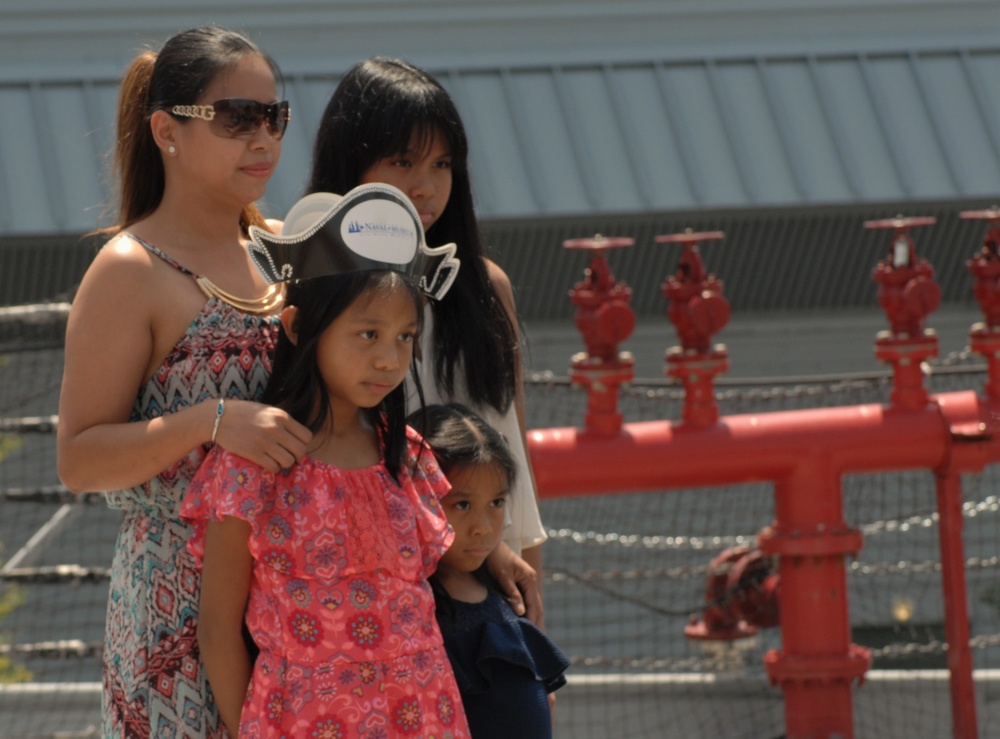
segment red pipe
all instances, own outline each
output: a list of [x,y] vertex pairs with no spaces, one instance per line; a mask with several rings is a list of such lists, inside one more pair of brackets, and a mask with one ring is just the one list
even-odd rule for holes
[[951,427],[981,428],[987,415],[974,391],[966,391],[933,396],[933,402],[918,410],[903,410],[877,405],[798,410],[722,417],[715,425],[699,428],[667,421],[628,423],[615,435],[598,434],[575,428],[556,428],[528,431],[528,443],[539,493],[544,497],[555,497],[602,494],[612,491],[636,491],[781,480],[821,458],[829,459],[828,468],[836,474],[913,469],[935,469],[967,459],[966,464],[978,470],[985,459],[1000,460],[1000,447],[969,445],[962,457],[951,458]]
[[851,643],[844,557],[861,550],[861,534],[843,522],[839,473],[821,458],[814,457],[796,468],[795,473],[775,482],[775,524],[760,533],[759,548],[766,553],[779,555],[781,650],[770,650],[763,659],[772,684],[780,685],[785,697],[786,736],[792,739],[853,736],[853,681],[862,679],[871,662],[869,651]]
[[948,647],[947,658],[950,676],[953,734],[954,739],[977,739],[977,726],[975,697],[965,574],[965,566],[962,533],[962,494],[960,476],[952,471],[937,474],[938,524],[942,566],[942,583],[946,616],[945,624]]
[[662,421],[625,424],[617,434],[609,435],[571,428],[531,430],[527,438],[540,496],[551,497],[772,481],[775,486],[775,522],[759,535],[760,550],[780,555],[782,649],[765,655],[765,666],[772,681],[781,686],[785,699],[786,736],[790,739],[853,738],[852,682],[862,680],[871,660],[869,651],[851,643],[844,557],[861,549],[861,535],[843,521],[841,479],[847,473],[913,469],[938,469],[942,549],[955,734],[962,739],[974,737],[976,730],[961,535],[961,501],[957,480],[961,473],[981,470],[985,463],[1000,460],[1000,440],[988,433],[997,408],[971,391],[935,395],[918,407],[871,405],[727,416],[706,427]]
[[[729,366],[724,346],[711,347],[711,336],[725,325],[729,315],[721,284],[705,270],[696,247],[699,239],[723,235],[686,233],[657,237],[657,243],[678,242],[685,246],[676,273],[663,285],[670,303],[668,314],[683,344],[667,353],[668,374],[684,383],[685,400],[682,424],[662,421],[622,425],[617,408],[618,377],[608,384],[586,371],[572,377],[588,389],[589,403],[585,429],[566,428],[529,431],[528,443],[540,496],[550,497],[771,481],[775,490],[775,521],[757,537],[760,552],[778,556],[781,599],[782,648],[765,654],[764,663],[772,682],[781,686],[785,697],[786,736],[790,739],[853,738],[852,686],[870,668],[870,651],[851,643],[844,557],[861,550],[861,535],[843,521],[841,478],[846,473],[932,468],[936,472],[954,734],[961,739],[971,739],[977,734],[963,554],[960,475],[1000,460],[1000,438],[994,439],[1000,393],[1000,229],[990,230],[982,253],[969,263],[987,322],[972,331],[971,347],[988,358],[985,402],[971,391],[930,396],[923,384],[922,362],[937,355],[937,336],[922,325],[940,301],[940,289],[926,260],[919,259],[907,228],[934,224],[934,218],[898,218],[865,222],[866,228],[887,228],[894,232],[889,253],[873,273],[891,329],[877,336],[876,356],[894,367],[891,406],[869,405],[719,417],[713,389],[714,376]],[[577,317],[589,351],[574,360],[574,368],[608,370],[621,337],[616,321],[596,320],[615,300],[610,292],[592,288],[614,284],[604,258],[597,259],[570,297],[584,309]],[[961,214],[1000,222],[1000,211]],[[603,250],[603,241],[565,244]],[[709,630],[705,623],[688,627],[703,638]]]

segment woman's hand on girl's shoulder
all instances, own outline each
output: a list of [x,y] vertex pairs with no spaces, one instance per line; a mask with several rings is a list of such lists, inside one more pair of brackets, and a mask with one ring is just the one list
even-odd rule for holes
[[538,580],[538,573],[511,549],[505,542],[501,541],[487,559],[489,571],[508,600],[516,614],[525,616],[541,629],[544,625],[544,614],[541,591]]
[[275,473],[283,469],[288,469],[303,458],[312,439],[312,432],[282,409],[250,401],[227,399],[224,406],[224,412],[218,427],[216,442],[232,453],[254,462],[269,471]]

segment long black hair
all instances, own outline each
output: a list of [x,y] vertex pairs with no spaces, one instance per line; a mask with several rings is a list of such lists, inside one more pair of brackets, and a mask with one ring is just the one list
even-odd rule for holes
[[[326,328],[356,300],[384,290],[405,289],[413,300],[419,327],[422,315],[422,294],[412,280],[395,271],[380,270],[359,272],[317,278],[290,284],[284,305],[298,307],[295,327],[296,339],[293,343],[283,331],[279,337],[270,378],[262,396],[262,402],[280,407],[315,433],[324,429],[330,418],[330,395],[319,369],[317,350],[319,341]],[[389,473],[397,480],[406,453],[406,393],[402,382],[375,407],[361,409],[362,415],[376,433],[380,454]]]
[[428,149],[438,131],[446,139],[452,159],[452,193],[442,215],[427,233],[428,245],[456,243],[462,265],[454,284],[443,300],[432,303],[434,319],[434,379],[450,396],[454,392],[457,366],[464,367],[464,381],[474,405],[489,405],[504,413],[514,399],[516,384],[517,341],[515,328],[487,274],[484,249],[475,213],[468,167],[468,144],[465,130],[452,98],[434,77],[403,60],[375,57],[358,63],[344,75],[322,115],[315,144],[308,193],[324,191],[342,194],[361,183],[362,175],[383,158],[406,152],[415,133],[422,150]]

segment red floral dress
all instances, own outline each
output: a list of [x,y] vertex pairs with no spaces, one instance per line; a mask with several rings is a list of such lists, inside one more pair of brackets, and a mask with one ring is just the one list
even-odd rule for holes
[[288,471],[276,475],[220,448],[214,449],[190,485],[181,515],[199,524],[189,546],[199,560],[203,552],[203,521],[231,516],[248,521],[252,531],[248,544],[253,562],[246,623],[261,652],[256,661],[242,714],[240,737],[301,737],[385,739],[392,737],[452,738],[470,736],[458,691],[435,618],[434,598],[426,580],[453,537],[438,501],[450,488],[431,453],[420,451],[419,437],[409,429],[409,454],[397,485],[383,465],[353,470],[342,469],[308,457]]

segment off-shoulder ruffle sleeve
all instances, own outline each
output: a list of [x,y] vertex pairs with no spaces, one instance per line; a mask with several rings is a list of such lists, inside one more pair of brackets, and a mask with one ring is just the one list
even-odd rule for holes
[[424,577],[429,577],[436,569],[438,561],[453,541],[453,534],[439,501],[450,492],[451,487],[433,454],[416,431],[407,426],[408,444],[407,458],[401,477],[401,483],[404,488],[408,487],[417,498],[414,502],[414,511],[420,536],[425,545],[422,549]]
[[416,582],[428,578],[454,537],[439,501],[451,488],[432,454],[415,431],[408,430],[407,455],[396,485],[382,465],[346,470],[308,458],[276,475],[247,460],[217,447],[212,450],[192,481],[184,501],[181,516],[195,527],[187,548],[200,562],[204,552],[204,531],[207,521],[232,516],[249,522],[252,529],[247,545],[253,558],[284,576],[327,581],[378,568]]
[[[267,505],[267,499],[273,490],[274,476],[253,462],[227,451],[216,445],[209,453],[190,484],[181,507],[181,517],[193,526],[193,531],[187,546],[189,551],[199,563],[203,560],[205,528],[209,520],[220,521],[227,516],[239,518],[249,522],[255,534],[261,529],[257,519]],[[251,547],[255,537],[251,537]]]

